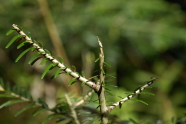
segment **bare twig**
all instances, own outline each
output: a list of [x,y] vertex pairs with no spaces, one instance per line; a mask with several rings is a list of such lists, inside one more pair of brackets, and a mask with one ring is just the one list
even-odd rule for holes
[[81,76],[75,72],[74,72],[69,68],[67,68],[64,64],[60,62],[51,55],[47,53],[46,52],[45,50],[38,45],[32,41],[32,39],[25,34],[17,25],[14,24],[12,25],[15,30],[21,35],[24,35],[24,39],[27,41],[24,41],[32,45],[32,47],[34,47],[39,53],[40,51],[42,55],[53,63],[58,65],[56,66],[66,73],[69,73],[69,75],[81,82],[86,84],[88,86],[93,89],[97,92],[99,91],[100,87],[99,85]]
[[107,107],[108,112],[109,112],[116,107],[121,105],[128,100],[134,97],[135,96],[137,96],[135,95],[141,92],[147,87],[154,83],[157,79],[157,78],[154,79],[148,82],[144,85],[138,89],[134,91],[134,93],[126,97],[115,103],[114,104]]
[[77,114],[74,108],[68,95],[66,94],[65,93],[65,97],[71,111],[72,114],[72,118],[73,117],[76,124],[80,124],[79,120],[78,119]]
[[[100,111],[103,115],[104,114],[108,111],[107,110],[105,96],[104,91],[105,93],[104,82],[105,76],[103,67],[104,61],[104,55],[102,43],[100,41],[98,37],[98,43],[100,47],[100,52],[99,56],[100,60],[100,88],[98,93],[98,97],[100,106]],[[108,118],[106,117],[102,117],[102,122],[103,124],[107,124],[108,122]]]

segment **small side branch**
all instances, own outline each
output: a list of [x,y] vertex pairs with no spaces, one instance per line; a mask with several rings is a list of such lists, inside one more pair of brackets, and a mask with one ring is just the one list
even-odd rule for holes
[[61,69],[66,73],[69,73],[69,75],[81,82],[86,84],[88,86],[93,89],[97,92],[99,91],[100,87],[99,85],[81,76],[75,72],[74,72],[69,68],[67,68],[64,64],[60,62],[52,56],[50,54],[46,53],[46,51],[37,44],[33,42],[31,38],[26,35],[17,25],[14,24],[12,25],[15,30],[21,35],[22,35],[26,36],[23,38],[25,39],[27,43],[31,44],[33,48],[34,47],[39,53],[40,51],[42,55],[53,63],[58,65],[56,66]]
[[148,82],[144,85],[135,91],[134,92],[134,93],[126,97],[115,103],[114,104],[107,107],[107,111],[109,111],[109,112],[116,107],[121,105],[128,100],[134,97],[135,96],[137,96],[135,95],[141,92],[147,87],[154,83],[157,79],[157,78],[154,79]]
[[70,110],[71,108],[72,117],[73,117],[76,124],[80,124],[80,123],[78,119],[77,114],[74,108],[68,95],[66,94],[65,93],[65,97],[69,106]]

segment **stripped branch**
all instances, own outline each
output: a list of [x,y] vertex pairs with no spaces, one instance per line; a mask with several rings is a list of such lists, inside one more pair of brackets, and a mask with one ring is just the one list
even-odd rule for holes
[[32,46],[33,47],[39,52],[46,58],[52,62],[53,63],[58,65],[56,66],[66,73],[69,73],[69,75],[81,82],[86,84],[88,86],[93,89],[97,92],[99,91],[100,87],[99,85],[81,76],[75,72],[74,72],[69,68],[67,68],[64,64],[60,62],[49,54],[45,52],[46,51],[37,44],[33,42],[31,38],[26,35],[17,25],[14,24],[12,25],[15,30],[20,34],[18,35],[24,35],[24,39],[25,39],[27,43],[31,44]]
[[136,90],[135,90],[133,94],[129,95],[126,97],[115,103],[114,104],[107,107],[107,111],[109,112],[116,107],[121,105],[128,100],[132,98],[141,92],[146,88],[152,84],[158,79],[156,78],[148,82],[144,85],[138,89]]

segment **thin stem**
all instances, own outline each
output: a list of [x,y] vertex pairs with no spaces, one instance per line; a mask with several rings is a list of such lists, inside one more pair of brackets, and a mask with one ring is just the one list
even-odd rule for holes
[[[100,60],[100,88],[98,94],[99,102],[100,106],[100,110],[101,114],[105,114],[107,111],[105,96],[104,92],[105,92],[104,84],[105,76],[103,67],[104,61],[104,55],[102,43],[100,41],[98,37],[98,43],[100,47],[100,52],[99,56]],[[103,116],[102,117],[102,122],[103,124],[107,124],[108,122],[108,118]]]

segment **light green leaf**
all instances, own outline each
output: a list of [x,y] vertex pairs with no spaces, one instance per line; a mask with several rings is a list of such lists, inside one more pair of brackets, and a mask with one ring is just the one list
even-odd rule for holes
[[38,52],[34,54],[29,61],[28,64],[31,64],[39,54],[43,53],[42,52]]
[[86,82],[84,82],[80,84],[82,85],[80,86],[84,86],[86,83]]
[[15,36],[11,39],[11,40],[6,46],[6,48],[9,48],[13,43],[15,41],[19,38],[25,36],[23,35],[17,35]]
[[53,63],[48,66],[47,67],[44,71],[41,77],[42,80],[46,74],[50,69],[52,66],[53,68]]
[[58,69],[55,74],[54,77],[55,78],[59,75],[62,70],[63,69]]
[[96,62],[100,60],[100,58],[98,58],[94,61]]
[[29,42],[27,40],[21,43],[17,46],[17,49],[19,49],[27,43]]
[[68,86],[69,86],[76,82],[75,80],[77,79],[73,78],[72,78],[68,84]]
[[4,107],[9,106],[13,104],[23,102],[27,102],[23,100],[10,100],[10,101],[3,103],[5,104],[0,105],[0,109]]
[[31,48],[29,48],[27,49],[21,53],[15,61],[16,62],[18,62],[21,57],[31,50],[33,49]]
[[45,60],[44,58],[40,64],[41,65],[42,65],[47,62],[48,59],[46,57]]
[[38,106],[36,105],[33,104],[29,105],[25,107],[16,113],[15,116],[17,116],[28,109],[33,108]]
[[7,35],[9,35],[15,31],[15,29],[13,29],[9,30],[6,34]]
[[59,114],[52,114],[50,115],[46,118],[43,120],[42,124],[44,124],[49,120]]

